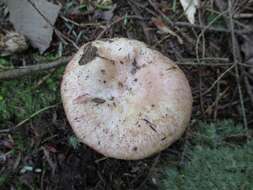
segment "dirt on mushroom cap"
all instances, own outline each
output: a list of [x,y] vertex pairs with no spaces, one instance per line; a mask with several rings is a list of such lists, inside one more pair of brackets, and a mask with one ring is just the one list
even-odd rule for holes
[[85,54],[86,44],[81,48],[67,67],[63,78],[61,91],[65,111],[69,121],[74,131],[81,141],[106,156],[122,159],[141,159],[163,150],[180,137],[184,131],[190,119],[191,114],[192,100],[191,90],[187,80],[183,73],[172,61],[155,50],[150,49],[143,43],[135,40],[131,40],[123,38],[116,38],[105,41],[96,41],[92,43],[96,50],[94,58],[85,64],[79,64],[79,62]]

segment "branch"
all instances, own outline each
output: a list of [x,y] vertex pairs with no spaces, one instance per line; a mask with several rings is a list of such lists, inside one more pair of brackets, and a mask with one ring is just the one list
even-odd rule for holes
[[51,69],[65,64],[70,61],[71,56],[67,57],[63,57],[55,61],[49,62],[51,63],[46,63],[34,65],[23,67],[18,68],[0,72],[0,81],[3,80],[10,79],[14,79],[30,74],[34,72],[42,71]]

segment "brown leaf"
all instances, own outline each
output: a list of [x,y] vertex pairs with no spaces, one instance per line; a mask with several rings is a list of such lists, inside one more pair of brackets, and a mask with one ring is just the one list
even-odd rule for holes
[[152,17],[152,19],[151,20],[154,25],[158,28],[161,33],[165,34],[169,34],[176,37],[181,45],[183,42],[183,41],[180,36],[179,36],[173,31],[159,18]]

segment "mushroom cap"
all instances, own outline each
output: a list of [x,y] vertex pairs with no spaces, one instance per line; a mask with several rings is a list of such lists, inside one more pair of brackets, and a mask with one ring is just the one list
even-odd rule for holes
[[185,75],[174,62],[157,51],[149,48],[143,43],[135,40],[131,40],[124,38],[116,38],[108,40],[99,40],[83,45],[67,66],[63,78],[61,86],[61,92],[64,108],[69,122],[78,138],[84,143],[93,149],[108,157],[129,160],[141,159],[152,155],[168,147],[182,135],[190,120],[192,108],[192,99],[191,90]]

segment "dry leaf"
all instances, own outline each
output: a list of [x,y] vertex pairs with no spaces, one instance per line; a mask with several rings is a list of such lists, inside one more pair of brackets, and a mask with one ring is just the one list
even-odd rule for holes
[[[30,41],[32,46],[39,49],[40,53],[43,53],[50,45],[51,39],[52,41],[53,27],[50,25],[54,25],[55,22],[61,7],[57,5],[51,3],[45,0],[32,0],[33,6],[28,0],[8,0],[7,3],[9,9],[10,15],[10,20],[14,26],[16,31],[26,36]],[[33,5],[36,5],[37,11]],[[43,16],[40,14],[42,12]]]
[[173,31],[165,24],[164,23],[161,19],[153,17],[152,16],[152,20],[151,18],[153,24],[158,28],[160,32],[165,34],[169,34],[176,37],[181,45],[182,43],[183,45],[183,40]]
[[184,10],[187,17],[187,18],[191,24],[194,24],[195,20],[195,18],[196,8],[197,8],[199,4],[199,0],[180,0],[180,2]]

